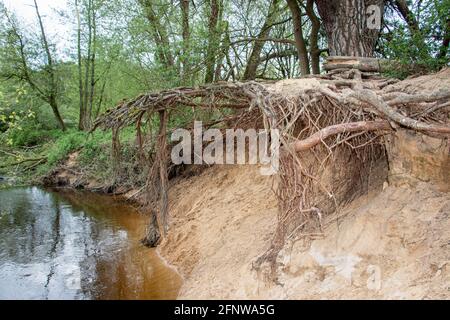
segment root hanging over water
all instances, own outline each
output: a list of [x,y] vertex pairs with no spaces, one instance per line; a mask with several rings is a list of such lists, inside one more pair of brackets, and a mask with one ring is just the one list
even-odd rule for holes
[[223,129],[231,126],[235,128],[279,129],[281,142],[280,169],[277,175],[278,182],[275,190],[278,200],[278,222],[270,248],[253,263],[256,270],[265,270],[264,275],[277,282],[277,257],[287,240],[292,241],[299,239],[320,237],[329,218],[343,205],[366,191],[372,165],[385,155],[384,136],[399,128],[418,131],[434,137],[449,139],[450,92],[446,90],[423,94],[406,93],[396,86],[396,80],[354,70],[334,70],[331,74],[274,82],[219,83],[193,88],[180,88],[142,95],[130,101],[120,103],[117,107],[107,112],[97,120],[94,128],[113,129],[113,160],[120,164],[118,134],[120,128],[134,125],[137,129],[136,138],[142,165],[147,167],[148,176],[145,190],[149,207],[156,211],[157,223],[163,237],[168,231],[168,202],[169,176],[176,170],[170,159],[170,144],[168,140],[172,126],[169,121],[182,115],[186,121],[183,127],[192,130],[193,120],[208,120],[208,126]]

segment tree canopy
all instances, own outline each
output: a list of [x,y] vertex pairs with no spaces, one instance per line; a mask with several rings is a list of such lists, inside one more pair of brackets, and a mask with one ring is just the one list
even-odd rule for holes
[[[139,93],[180,86],[191,86],[220,81],[239,81],[259,79],[283,79],[321,73],[323,59],[330,55],[348,55],[371,56],[399,61],[399,67],[390,72],[399,77],[425,70],[435,70],[449,63],[449,27],[450,5],[448,1],[360,0],[343,1],[293,0],[210,0],[206,1],[188,0],[113,0],[67,0],[64,7],[50,16],[40,14],[40,1],[29,1],[36,14],[31,22],[20,18],[20,12],[15,12],[2,3],[0,9],[2,17],[0,27],[0,97],[2,101],[0,112],[0,129],[4,131],[16,124],[20,114],[36,113],[33,122],[44,126],[65,128],[74,126],[81,130],[89,130],[98,115],[121,100],[133,97]],[[56,16],[71,32],[55,37],[51,30]],[[377,26],[376,15],[373,6],[379,8],[380,18]],[[372,23],[376,27],[367,29],[366,23]]]

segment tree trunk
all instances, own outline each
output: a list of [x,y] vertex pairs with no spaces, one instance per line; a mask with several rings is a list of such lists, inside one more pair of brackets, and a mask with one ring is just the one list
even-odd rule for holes
[[82,70],[82,66],[81,43],[81,23],[80,14],[78,6],[78,1],[76,0],[75,3],[75,7],[77,23],[77,61],[78,75],[79,97],[79,118],[78,129],[82,131],[85,130],[84,124],[85,122],[85,109],[83,99],[83,87]]
[[46,68],[48,72],[50,77],[49,90],[48,89],[49,95],[49,103],[57,120],[58,124],[63,131],[65,131],[66,127],[64,122],[59,112],[58,105],[56,99],[57,94],[58,90],[56,81],[55,77],[55,73],[52,56],[50,50],[46,36],[45,31],[42,20],[36,0],[34,0],[35,8],[41,32],[42,39],[44,48],[46,53],[47,60],[47,64]]
[[405,0],[395,0],[395,5],[405,21],[408,25],[412,34],[419,31],[419,25],[416,19],[411,11],[410,11],[408,6]]
[[[374,52],[376,43],[378,39],[384,7],[384,0],[336,0],[332,1],[326,0],[316,0],[318,10],[323,22],[327,36],[329,51],[331,56],[344,56],[367,57],[372,57]],[[372,5],[376,7],[380,16],[370,10]]]
[[292,15],[294,31],[295,42],[297,50],[299,60],[300,68],[301,75],[306,75],[310,74],[310,70],[309,63],[308,53],[305,41],[303,34],[302,23],[302,16],[300,8],[298,4],[297,0],[286,0]]
[[206,66],[205,83],[210,83],[214,81],[215,65],[217,48],[219,44],[219,33],[218,27],[220,11],[222,6],[221,0],[210,0],[210,5],[209,22],[208,26],[209,34],[207,51],[206,56]]
[[320,21],[316,15],[314,11],[314,0],[307,0],[306,7],[306,12],[311,22],[311,30],[309,39],[310,45],[310,50],[311,68],[313,74],[320,74],[320,50],[318,45],[320,26]]
[[83,114],[80,114],[80,121],[82,124],[82,130],[88,130],[90,126],[89,119],[88,111],[89,91],[89,79],[91,63],[92,38],[92,23],[91,19],[92,9],[92,0],[88,0],[87,15],[88,38],[87,43],[87,56],[85,64],[85,73],[84,77],[83,98],[82,105],[83,103]]
[[51,96],[49,100],[49,103],[52,109],[53,113],[60,128],[64,131],[66,130],[66,127],[58,108],[58,105],[55,97],[53,96]]
[[182,72],[183,84],[187,84],[185,83],[188,82],[188,77],[190,77],[190,33],[189,16],[189,12],[190,0],[181,0],[182,25],[183,50],[182,55]]
[[223,31],[224,35],[222,40],[221,42],[222,44],[217,59],[217,65],[215,71],[214,79],[217,81],[221,80],[222,75],[222,71],[224,64],[224,60],[225,60],[230,48],[230,43],[231,43],[230,39],[229,32],[228,22],[224,22],[224,26]]
[[175,62],[170,47],[170,42],[166,28],[163,26],[152,5],[153,0],[139,0],[139,2],[145,11],[146,17],[150,24],[151,29],[151,33],[156,46],[157,52],[157,57],[161,63],[168,67],[173,67]]
[[[260,63],[261,52],[265,44],[265,41],[255,41],[252,50],[250,57],[249,57],[245,71],[244,70],[243,80],[254,80],[256,77],[257,69]],[[272,26],[277,16],[277,7],[279,3],[279,0],[272,0],[264,23],[257,37],[259,39],[263,39],[268,38]]]
[[90,129],[92,121],[92,114],[94,101],[95,85],[96,84],[95,77],[95,70],[96,48],[97,31],[96,26],[96,12],[93,7],[92,12],[92,34],[93,32],[91,47],[92,45],[92,53],[90,59],[91,68],[90,81],[89,97],[87,109],[88,110],[87,114],[87,118],[89,129]]

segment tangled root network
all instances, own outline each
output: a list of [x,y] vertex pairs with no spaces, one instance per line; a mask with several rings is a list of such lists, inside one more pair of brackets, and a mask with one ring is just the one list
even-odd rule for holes
[[[267,263],[270,267],[269,275],[275,276],[277,256],[287,239],[310,238],[321,236],[326,218],[358,193],[364,192],[371,166],[378,159],[384,155],[384,136],[400,127],[421,132],[434,137],[448,138],[450,134],[449,114],[450,106],[448,89],[422,94],[410,94],[397,90],[395,84],[398,80],[386,78],[354,69],[340,69],[327,74],[277,82],[218,83],[192,88],[183,87],[142,95],[133,100],[120,103],[116,108],[108,111],[96,121],[94,128],[111,129],[113,134],[113,156],[116,167],[120,171],[120,148],[119,133],[122,128],[135,124],[140,159],[149,172],[145,190],[150,207],[159,208],[156,213],[159,227],[164,235],[167,229],[169,175],[174,166],[170,161],[168,139],[170,117],[185,112],[186,128],[192,128],[192,122],[206,112],[210,116],[208,125],[223,128],[230,125],[243,128],[279,129],[281,142],[280,167],[275,191],[279,204],[278,223],[271,247],[253,264],[256,269]],[[203,114],[195,111],[205,109]]]

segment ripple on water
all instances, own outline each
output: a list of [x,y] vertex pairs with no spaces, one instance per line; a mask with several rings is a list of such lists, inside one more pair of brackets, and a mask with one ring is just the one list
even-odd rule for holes
[[144,233],[148,218],[129,206],[106,196],[83,192],[56,192],[32,187],[0,190],[0,299],[175,299],[182,281],[180,277],[160,259],[154,250],[141,246],[139,240]]

